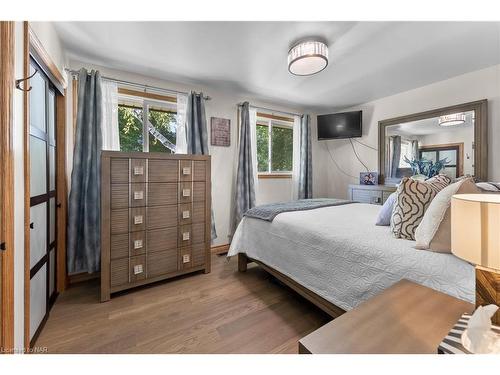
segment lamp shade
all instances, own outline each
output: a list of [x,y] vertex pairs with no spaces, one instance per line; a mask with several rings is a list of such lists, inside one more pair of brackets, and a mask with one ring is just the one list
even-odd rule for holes
[[469,262],[479,266],[496,270],[500,270],[500,194],[459,194],[453,196],[451,202],[451,246],[453,254]]

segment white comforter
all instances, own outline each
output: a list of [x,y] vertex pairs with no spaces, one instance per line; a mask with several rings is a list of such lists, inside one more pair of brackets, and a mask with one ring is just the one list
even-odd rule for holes
[[473,266],[450,254],[435,253],[414,248],[414,241],[393,238],[388,227],[375,226],[375,222],[380,206],[356,203],[347,205],[321,208],[308,211],[299,211],[280,214],[271,222],[245,217],[234,234],[228,256],[233,256],[241,252],[279,271],[343,309],[349,310],[403,278],[407,279],[469,302],[475,302],[475,279]]

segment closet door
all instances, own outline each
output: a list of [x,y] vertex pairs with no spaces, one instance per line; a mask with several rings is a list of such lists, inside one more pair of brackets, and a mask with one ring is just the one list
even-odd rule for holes
[[30,340],[32,341],[38,333],[47,316],[50,306],[56,295],[55,284],[56,258],[55,254],[56,244],[56,175],[55,142],[55,92],[48,79],[34,61],[31,61],[31,73],[38,69],[38,74],[31,78],[30,105],[30,146],[30,241]]

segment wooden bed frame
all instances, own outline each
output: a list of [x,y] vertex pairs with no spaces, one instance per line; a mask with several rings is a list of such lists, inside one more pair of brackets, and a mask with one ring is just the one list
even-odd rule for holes
[[248,257],[246,254],[240,253],[238,255],[238,272],[246,272],[248,263],[254,262],[264,269],[267,272],[309,301],[332,317],[335,318],[346,312],[346,311],[323,298],[280,272],[261,262]]

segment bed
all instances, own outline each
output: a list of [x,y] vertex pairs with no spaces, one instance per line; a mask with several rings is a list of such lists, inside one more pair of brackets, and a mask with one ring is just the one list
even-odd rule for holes
[[336,316],[351,309],[400,280],[407,279],[471,303],[475,302],[475,279],[473,266],[452,255],[414,249],[414,241],[393,238],[388,227],[374,225],[381,206],[357,203],[338,206],[317,208],[311,210],[280,213],[272,222],[248,217],[243,218],[235,233],[228,253],[229,257],[239,255],[239,269],[245,271],[247,260],[256,262],[331,315]]

